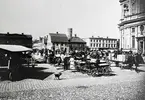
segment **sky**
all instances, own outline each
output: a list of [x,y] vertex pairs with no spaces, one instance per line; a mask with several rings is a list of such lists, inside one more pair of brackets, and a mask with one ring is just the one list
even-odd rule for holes
[[45,36],[49,34],[50,33],[54,33],[56,32],[68,34],[68,28],[73,28],[73,33],[82,38],[86,38],[94,36],[95,37],[100,36],[102,37],[119,38],[119,31],[118,27],[119,21],[121,17],[121,9],[120,5],[119,0],[0,0],[0,32],[3,33],[9,32],[12,33],[22,33],[31,34],[33,37],[33,39],[39,38],[41,36]]

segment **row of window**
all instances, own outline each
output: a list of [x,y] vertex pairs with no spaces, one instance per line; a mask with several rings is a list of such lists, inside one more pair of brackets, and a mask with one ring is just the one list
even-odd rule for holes
[[[140,31],[143,36],[144,26],[144,25],[141,25],[139,28]],[[135,31],[135,27],[132,27],[131,30],[132,33],[135,33],[136,29]]]
[[[54,43],[53,45],[57,46],[61,45],[62,46],[66,46],[68,44],[62,44],[64,43],[58,44],[60,43]],[[73,44],[70,46],[80,46],[80,47],[85,45],[83,44]]]
[[116,44],[101,44],[103,45],[99,44],[92,44],[91,42],[90,47],[107,47],[111,48],[109,47],[115,48],[116,46]]
[[111,43],[115,43],[117,41],[113,40],[102,40],[92,39],[89,41],[94,42],[104,42]]
[[57,43],[52,44],[58,46],[58,45],[65,46],[67,45],[62,43],[61,44]]
[[[131,38],[132,42],[132,48],[135,48],[135,40],[136,42],[135,37],[136,36],[132,35],[132,40]],[[122,42],[123,40],[123,45],[127,44],[125,42],[124,36],[122,39],[123,39]]]

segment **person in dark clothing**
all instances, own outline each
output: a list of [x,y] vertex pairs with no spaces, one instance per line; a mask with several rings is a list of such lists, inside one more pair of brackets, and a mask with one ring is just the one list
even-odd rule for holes
[[136,70],[139,65],[139,54],[137,52],[134,56],[134,63],[136,67]]
[[134,59],[132,53],[133,52],[129,52],[127,62],[129,65],[129,67],[131,70],[134,62]]
[[65,57],[64,60],[64,70],[67,70],[69,66],[69,57]]

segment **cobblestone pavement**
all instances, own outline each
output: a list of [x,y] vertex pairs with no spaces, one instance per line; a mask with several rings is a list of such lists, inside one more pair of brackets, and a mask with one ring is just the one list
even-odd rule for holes
[[[52,80],[52,78],[50,78],[50,80],[47,78],[43,80],[33,79],[25,79],[21,81],[14,82],[6,81],[0,82],[0,99],[3,100],[8,100],[6,99],[13,100],[63,100],[99,100],[97,99],[106,100],[122,100],[126,99],[128,100],[132,99],[137,100],[145,100],[144,95],[145,82],[144,78],[145,72],[144,74],[145,67],[143,66],[139,68],[140,70],[138,73],[133,70],[129,70],[123,69],[125,70],[120,70],[120,68],[112,67],[112,69],[115,73],[117,75],[113,76],[109,76],[93,77],[89,76],[85,77],[81,77],[77,78],[76,75],[74,79],[72,73],[70,75],[71,78],[66,78],[65,73],[70,73],[69,71],[64,73],[64,76],[62,76],[62,80]],[[55,67],[54,70],[52,67],[51,71],[55,71]],[[75,73],[77,74],[82,75],[79,73]]]
[[107,84],[102,84],[87,86],[81,86],[83,85],[77,86],[66,87],[56,88],[52,88],[38,89],[24,90],[12,92],[8,92],[0,93],[0,96],[1,100],[8,100],[6,99],[13,100],[145,100],[144,90],[145,86],[144,87],[144,82],[138,81],[139,82],[134,81],[132,82],[123,82]]

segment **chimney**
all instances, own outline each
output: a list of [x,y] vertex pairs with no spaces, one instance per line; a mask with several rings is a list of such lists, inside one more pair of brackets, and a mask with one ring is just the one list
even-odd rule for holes
[[21,34],[24,35],[24,33]]
[[75,34],[75,37],[77,37],[77,34]]
[[9,34],[9,32],[6,33]]
[[58,34],[58,32],[55,33]]
[[72,28],[68,28],[68,39],[71,39],[72,38],[73,30]]

